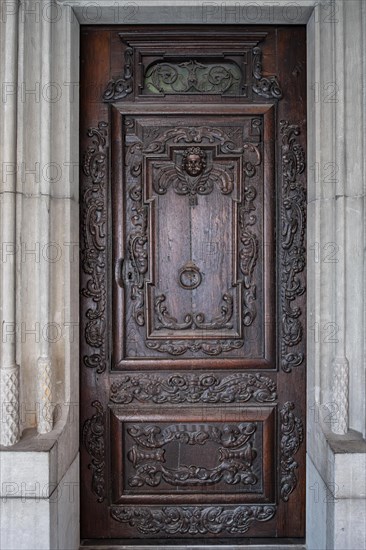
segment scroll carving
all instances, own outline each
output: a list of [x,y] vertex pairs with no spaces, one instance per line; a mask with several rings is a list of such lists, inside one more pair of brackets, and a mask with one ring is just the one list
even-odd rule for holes
[[[256,431],[256,425],[252,423],[244,423],[236,426],[224,425],[221,429],[215,426],[205,426],[200,430],[188,429],[180,432],[180,425],[173,425],[163,429],[157,426],[150,425],[144,427],[136,425],[126,429],[130,436],[136,443],[127,453],[128,460],[132,463],[135,471],[133,475],[129,477],[128,482],[131,487],[140,487],[146,485],[153,487],[158,486],[162,481],[175,486],[213,485],[223,481],[230,485],[238,484],[249,485],[255,485],[258,480],[252,469],[253,462],[257,455],[250,440]],[[205,445],[209,440],[221,446],[217,450],[217,457],[218,465],[212,469],[201,466],[179,464],[176,468],[166,467],[165,455],[169,450],[163,447],[175,441],[188,445]]]
[[81,263],[83,271],[88,277],[86,285],[81,292],[84,297],[90,300],[86,315],[87,321],[85,329],[85,339],[88,345],[95,350],[92,354],[83,356],[84,365],[90,368],[96,368],[98,373],[104,372],[106,365],[105,337],[106,323],[106,292],[105,277],[106,255],[106,224],[107,220],[106,209],[106,165],[107,157],[106,152],[107,122],[100,122],[97,128],[88,129],[88,135],[92,140],[92,144],[87,149],[85,153],[82,166],[83,172],[87,179],[84,185],[83,202],[82,238],[81,245]]
[[254,201],[257,193],[253,186],[246,186],[244,192],[244,199],[243,203],[239,208],[239,223],[241,247],[239,253],[239,266],[244,278],[243,317],[243,322],[245,326],[250,326],[253,322],[256,316],[256,308],[255,304],[256,296],[256,286],[253,282],[252,278],[254,269],[258,258],[258,239],[250,228],[255,225],[257,218],[253,213],[256,209],[254,205]]
[[243,346],[243,340],[227,340],[223,341],[219,340],[210,340],[209,343],[200,341],[196,341],[189,343],[185,341],[165,341],[161,342],[157,341],[147,341],[146,346],[150,349],[163,353],[168,353],[175,356],[179,356],[189,351],[196,353],[201,351],[207,355],[216,356],[224,352],[228,352],[235,349],[238,349]]
[[103,100],[106,102],[117,101],[124,98],[133,92],[133,72],[132,68],[133,60],[133,49],[129,47],[125,51],[124,57],[125,59],[124,72],[123,76],[115,80],[114,79],[110,80],[103,94]]
[[277,398],[275,382],[269,377],[259,374],[240,373],[222,377],[216,374],[209,373],[198,376],[194,374],[176,374],[167,378],[160,375],[145,374],[135,375],[125,375],[119,380],[112,383],[110,393],[110,400],[115,403],[124,404],[130,403],[135,400],[142,403],[152,402],[157,404],[166,403],[229,403],[246,402],[252,400],[259,403],[273,402]]
[[142,534],[152,534],[163,533],[171,535],[184,534],[196,535],[209,533],[214,534],[226,533],[233,534],[242,534],[248,531],[252,523],[270,521],[276,513],[276,507],[267,505],[250,505],[233,507],[225,506],[196,507],[190,506],[166,507],[162,508],[152,507],[111,507],[111,516],[117,521],[128,524]]
[[159,323],[155,327],[157,330],[163,328],[168,328],[171,330],[181,330],[194,327],[200,329],[209,330],[213,330],[225,328],[232,328],[232,324],[230,323],[233,313],[233,299],[231,295],[225,292],[222,299],[224,303],[221,308],[221,314],[210,321],[206,322],[204,313],[191,314],[193,313],[186,314],[183,323],[178,323],[177,319],[176,319],[170,315],[164,303],[167,297],[163,294],[156,297],[155,302],[155,312]]
[[149,93],[164,95],[165,94],[232,94],[239,95],[241,91],[241,85],[242,77],[241,70],[237,64],[232,61],[228,61],[220,63],[192,59],[188,59],[181,62],[165,62],[154,63],[147,67],[144,78],[144,85]]
[[262,97],[270,99],[274,98],[277,99],[281,99],[282,95],[282,91],[279,84],[278,80],[276,76],[272,76],[264,77],[262,74],[262,63],[261,59],[262,55],[261,48],[258,46],[253,49],[253,77],[254,77],[252,89],[258,95]]
[[145,312],[144,307],[145,303],[144,292],[144,277],[148,270],[148,263],[147,208],[143,202],[143,198],[142,185],[140,177],[141,173],[141,144],[138,142],[130,146],[127,155],[127,161],[132,178],[137,178],[137,182],[130,188],[129,196],[133,204],[132,209],[131,223],[136,229],[129,235],[128,244],[128,248],[131,264],[133,271],[130,278],[131,286],[131,299],[133,303],[133,317],[136,323],[140,326],[144,326],[145,322]]
[[298,480],[295,471],[298,467],[298,463],[294,460],[294,456],[299,449],[304,437],[302,420],[295,416],[293,412],[295,404],[291,402],[285,403],[280,412],[281,430],[281,439],[280,444],[281,456],[280,463],[281,469],[280,490],[282,499],[287,502],[291,493],[295,490]]
[[104,422],[104,414],[102,404],[98,401],[93,401],[92,406],[96,409],[96,413],[90,418],[85,421],[82,430],[82,441],[87,451],[91,457],[91,462],[88,467],[92,470],[92,491],[97,497],[97,502],[103,502],[105,498],[105,450],[104,433],[105,429]]
[[281,265],[282,269],[281,292],[282,327],[282,369],[286,372],[291,372],[292,368],[302,364],[304,357],[304,353],[291,350],[301,342],[303,334],[303,327],[301,319],[302,312],[300,306],[296,303],[296,299],[304,294],[305,288],[301,276],[306,264],[305,237],[306,211],[306,190],[299,177],[305,170],[305,154],[303,149],[296,139],[300,132],[299,126],[292,125],[287,121],[281,121],[280,125],[282,140],[282,193],[281,216],[282,227],[281,236]]

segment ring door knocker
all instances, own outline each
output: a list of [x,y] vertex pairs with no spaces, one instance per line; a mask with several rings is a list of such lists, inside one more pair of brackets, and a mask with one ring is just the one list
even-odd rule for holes
[[192,290],[196,288],[201,284],[202,280],[202,275],[199,269],[192,261],[188,261],[179,271],[179,283],[181,287],[185,289]]

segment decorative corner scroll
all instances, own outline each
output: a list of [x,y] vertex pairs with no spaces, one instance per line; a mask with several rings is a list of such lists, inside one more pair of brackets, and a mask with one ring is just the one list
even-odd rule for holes
[[304,432],[302,420],[294,415],[295,404],[292,402],[286,402],[280,412],[281,430],[280,453],[281,451],[280,466],[280,490],[282,500],[287,502],[291,493],[295,490],[298,480],[295,471],[298,467],[298,463],[294,460],[294,456],[299,449],[304,438]]
[[157,374],[126,375],[111,384],[110,399],[113,403],[126,404],[136,401],[143,403],[151,402],[156,404],[169,403],[175,404],[180,403],[238,403],[252,400],[258,403],[274,402],[277,398],[277,390],[275,382],[270,378],[261,374],[238,373],[222,377],[218,374],[209,373],[200,375],[185,374],[177,374],[167,377]]
[[258,46],[253,49],[253,75],[254,79],[252,87],[253,91],[258,95],[265,98],[270,99],[281,99],[283,94],[280,85],[276,76],[272,76],[264,77],[262,74],[262,55],[261,48]]
[[82,430],[82,442],[91,457],[91,461],[88,466],[92,473],[92,491],[97,497],[97,502],[103,502],[105,498],[105,452],[104,433],[105,429],[104,420],[104,413],[102,404],[98,401],[93,401],[92,406],[96,409],[96,413],[90,418],[85,421]]
[[133,92],[133,49],[129,47],[125,51],[124,55],[125,61],[123,76],[115,80],[111,79],[108,83],[106,89],[103,94],[103,100],[106,102],[117,101],[126,97]]
[[164,533],[169,535],[186,534],[194,535],[199,534],[218,534],[222,533],[239,534],[246,533],[254,522],[265,522],[271,520],[275,515],[277,507],[266,505],[250,505],[237,507],[221,506],[212,506],[208,507],[198,506],[169,506],[161,508],[155,507],[111,507],[111,517],[119,522],[128,524],[142,534],[151,534]]
[[300,127],[283,120],[280,124],[280,131],[282,138],[282,188],[281,211],[281,268],[282,272],[281,283],[281,306],[282,328],[281,363],[283,371],[289,373],[293,368],[302,365],[304,358],[304,352],[292,350],[301,343],[303,335],[303,327],[301,319],[302,311],[300,306],[296,302],[297,298],[303,295],[306,289],[301,276],[306,264],[305,236],[306,222],[306,189],[299,177],[305,170],[305,153],[303,147],[298,143],[296,138],[300,133]]
[[87,277],[86,284],[81,291],[82,295],[89,300],[86,312],[85,341],[95,351],[83,357],[84,365],[90,368],[96,368],[98,373],[104,372],[106,365],[105,334],[106,326],[106,293],[105,276],[106,254],[106,224],[107,220],[106,205],[106,177],[107,157],[106,153],[107,141],[107,131],[108,123],[100,122],[97,128],[88,129],[88,135],[92,140],[92,145],[88,146],[84,156],[82,167],[83,172],[86,177],[82,201],[83,209],[81,244],[81,262],[82,268]]

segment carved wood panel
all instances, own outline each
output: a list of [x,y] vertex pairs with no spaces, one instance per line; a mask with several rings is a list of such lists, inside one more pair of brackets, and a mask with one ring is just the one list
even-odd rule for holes
[[272,193],[273,181],[270,174],[264,175],[264,162],[271,156],[270,143],[264,152],[263,125],[266,120],[266,131],[271,132],[274,110],[265,106],[261,116],[242,116],[242,107],[230,112],[224,121],[212,111],[204,115],[198,110],[196,116],[166,116],[169,105],[154,116],[147,116],[145,107],[139,107],[140,115],[132,115],[127,109],[112,109],[112,132],[122,131],[124,151],[123,158],[124,171],[111,186],[116,224],[122,223],[119,201],[123,201],[123,239],[121,229],[115,243],[118,271],[114,317],[115,368],[139,367],[156,359],[183,358],[182,364],[200,367],[203,358],[221,357],[230,358],[234,366],[246,362],[265,367],[273,366],[273,345],[275,332],[274,309],[274,274],[270,267],[273,260],[273,248],[263,253],[274,237],[273,203],[264,204],[264,195]]
[[205,542],[216,539],[231,544],[249,537],[301,538],[304,533],[305,474],[306,316],[306,151],[305,70],[305,31],[299,27],[203,27],[104,27],[91,26],[82,30],[80,263],[81,289],[81,513],[82,537],[89,539],[143,540],[145,544]]

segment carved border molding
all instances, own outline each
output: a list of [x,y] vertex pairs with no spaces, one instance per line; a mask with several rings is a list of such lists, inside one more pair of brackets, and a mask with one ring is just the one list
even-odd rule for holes
[[206,403],[226,403],[245,402],[253,400],[259,403],[274,402],[277,398],[275,382],[267,376],[259,374],[240,373],[222,377],[212,373],[198,375],[190,374],[177,374],[167,377],[161,375],[151,374],[125,375],[120,379],[112,383],[110,393],[110,400],[115,403],[126,404],[136,401],[143,403]]
[[92,140],[92,145],[88,146],[83,158],[82,170],[87,179],[84,188],[82,202],[83,207],[81,241],[81,265],[84,272],[88,277],[86,283],[80,292],[84,297],[90,300],[85,315],[87,319],[85,330],[85,339],[88,345],[95,350],[92,354],[83,356],[84,366],[91,368],[96,368],[98,373],[104,372],[106,365],[105,335],[106,325],[106,286],[105,282],[106,252],[107,241],[106,232],[107,213],[106,208],[106,174],[107,156],[106,152],[107,142],[107,131],[108,123],[100,122],[97,128],[90,128],[87,134]]
[[122,77],[115,79],[111,79],[108,83],[106,88],[103,94],[103,102],[110,102],[117,101],[126,97],[133,92],[133,48],[127,47],[124,54],[125,63]]
[[[162,129],[148,144],[143,144],[140,138],[136,136],[137,141],[126,143],[126,166],[134,180],[129,190],[129,197],[133,203],[130,214],[131,223],[137,229],[128,236],[128,247],[133,277],[128,281],[133,305],[133,317],[137,325],[141,327],[145,325],[145,303],[144,288],[145,276],[148,271],[148,211],[143,199],[142,164],[144,154],[158,154],[166,152],[167,143],[171,140],[173,144],[190,144],[200,150],[197,144],[216,143],[221,153],[238,155],[246,153],[246,157],[243,163],[243,169],[246,176],[251,179],[262,162],[261,152],[255,144],[246,141],[239,148],[223,129],[203,126]],[[253,186],[246,186],[240,209],[239,234],[241,244],[240,251],[240,269],[244,277],[244,288],[243,305],[244,315],[243,324],[249,327],[256,317],[256,287],[252,280],[252,276],[258,257],[258,240],[250,228],[256,224],[255,205],[256,192]],[[146,348],[175,356],[183,355],[188,351],[195,353],[201,352],[211,357],[240,348],[245,344],[242,340],[211,340],[207,342],[196,340],[166,340],[162,341],[146,340]],[[188,329],[194,323],[191,314],[186,315],[183,324],[171,316],[164,303],[165,295],[156,296],[154,311],[157,315],[159,323],[157,328],[166,327],[176,330]],[[177,178],[177,170],[175,165],[169,166],[169,170],[164,175],[163,182],[159,181],[157,192],[164,195],[170,183]],[[223,317],[208,326],[206,322],[204,328],[217,328],[218,321],[226,323],[230,320],[232,308],[230,303],[231,297],[224,294]],[[225,195],[231,192],[231,186],[225,181],[220,188]],[[204,317],[200,312],[194,320],[196,325],[204,321]],[[259,127],[258,119],[254,119],[256,128]],[[162,168],[155,162],[155,168]]]
[[295,300],[304,294],[306,289],[301,276],[306,264],[305,234],[306,224],[306,189],[299,177],[305,170],[305,153],[303,148],[296,139],[300,132],[300,126],[292,125],[283,119],[280,123],[280,133],[282,137],[282,188],[281,211],[281,249],[280,253],[282,274],[280,286],[281,300],[282,333],[281,350],[281,363],[283,371],[289,373],[293,368],[302,365],[304,358],[304,352],[291,350],[302,342],[303,335],[303,324],[301,320],[302,310]]
[[110,512],[113,519],[119,522],[128,524],[142,534],[156,534],[161,532],[169,535],[182,534],[188,534],[192,535],[209,533],[214,534],[226,533],[233,534],[242,534],[247,532],[253,522],[265,522],[271,520],[275,515],[277,507],[268,505],[262,506],[245,506],[229,507],[223,506],[201,507],[186,506],[157,508],[137,507],[112,507]]
[[92,491],[97,497],[97,502],[103,502],[106,496],[105,491],[105,446],[104,437],[105,427],[103,405],[98,401],[93,401],[92,406],[96,409],[96,413],[90,418],[85,421],[82,430],[82,442],[91,457],[91,461],[88,466],[92,473]]
[[272,76],[264,77],[262,74],[262,55],[261,48],[258,46],[253,49],[253,81],[252,90],[258,95],[265,98],[270,99],[281,99],[283,94],[280,85],[276,76]]
[[287,502],[291,493],[295,490],[298,480],[295,471],[298,467],[298,463],[294,460],[294,456],[299,449],[304,439],[303,421],[292,412],[295,408],[294,402],[286,402],[280,411],[281,431],[280,450],[281,454],[280,461],[280,491],[282,500]]

